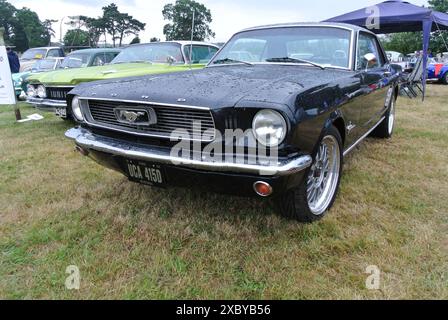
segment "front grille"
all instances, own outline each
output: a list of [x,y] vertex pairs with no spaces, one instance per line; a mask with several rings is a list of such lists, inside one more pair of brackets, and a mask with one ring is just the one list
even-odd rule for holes
[[[87,119],[91,124],[96,125],[114,130],[118,130],[141,135],[157,137],[164,137],[169,138],[174,130],[182,130],[188,132],[191,140],[209,141],[213,141],[215,137],[214,131],[215,127],[213,118],[209,110],[199,109],[187,107],[167,106],[163,106],[139,103],[125,103],[118,101],[109,101],[89,100],[84,105],[88,112],[86,112]],[[149,107],[154,110],[157,117],[157,123],[148,126],[136,125],[138,124],[125,123],[118,121],[115,108],[137,110],[141,109],[144,110]]]
[[47,94],[47,98],[53,100],[66,100],[67,94],[74,88],[68,87],[48,87],[46,88]]

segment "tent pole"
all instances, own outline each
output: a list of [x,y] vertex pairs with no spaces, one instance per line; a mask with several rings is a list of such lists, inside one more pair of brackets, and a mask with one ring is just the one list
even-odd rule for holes
[[426,83],[427,77],[428,53],[429,49],[430,35],[432,27],[432,23],[433,23],[432,19],[428,19],[428,20],[423,21],[423,73],[422,82],[423,90],[422,101],[424,101],[426,93]]

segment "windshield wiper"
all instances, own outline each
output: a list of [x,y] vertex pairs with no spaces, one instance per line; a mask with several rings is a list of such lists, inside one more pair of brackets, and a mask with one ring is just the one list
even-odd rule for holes
[[243,64],[250,66],[253,66],[253,64],[249,62],[237,60],[232,59],[228,58],[223,59],[217,60],[213,62],[214,66],[216,64],[228,64],[232,63]]
[[311,65],[319,68],[323,70],[324,70],[327,68],[322,65],[306,60],[301,59],[297,59],[289,57],[283,57],[281,58],[274,58],[266,59],[266,62],[277,62],[282,63],[280,62],[289,63],[302,63]]

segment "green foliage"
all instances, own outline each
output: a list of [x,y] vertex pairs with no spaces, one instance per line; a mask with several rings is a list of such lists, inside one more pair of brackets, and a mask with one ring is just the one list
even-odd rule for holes
[[133,44],[137,44],[141,43],[141,41],[139,37],[137,36],[130,42],[131,46]]
[[152,37],[150,40],[150,42],[160,42],[161,40],[160,39],[156,37]]
[[46,20],[43,22],[39,19],[38,15],[33,11],[27,8],[17,9],[6,0],[0,0],[0,27],[5,28],[5,34],[4,36],[5,40],[15,46],[17,51],[24,51],[31,47],[44,46],[49,44],[53,31],[51,28],[51,24],[54,20]]
[[118,9],[117,4],[111,3],[110,5],[103,7],[103,20],[105,29],[112,37],[113,44],[115,48],[118,39],[118,45],[122,46],[123,41],[124,37],[131,35],[136,35],[145,28],[145,24],[134,18],[130,15],[126,13],[121,13]]
[[50,43],[51,37],[46,30],[44,25],[39,19],[38,15],[33,11],[27,8],[23,8],[16,11],[15,16],[18,22],[22,26],[28,41],[29,47],[39,47],[48,45]]
[[64,42],[65,46],[90,46],[90,37],[89,32],[84,30],[78,29],[71,29],[73,30],[68,30],[64,37]]
[[428,3],[429,3],[429,7],[437,11],[448,13],[448,0],[429,0]]
[[163,30],[166,40],[188,40],[191,38],[193,11],[195,12],[195,24],[193,38],[196,41],[202,41],[214,37],[215,33],[211,30],[210,25],[213,19],[210,10],[208,9],[202,4],[192,0],[176,0],[175,4],[166,4],[162,12],[164,19],[170,21],[170,23],[165,25]]

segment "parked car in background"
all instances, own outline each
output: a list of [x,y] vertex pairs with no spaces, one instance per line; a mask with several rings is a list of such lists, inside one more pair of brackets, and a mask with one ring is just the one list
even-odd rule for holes
[[27,101],[38,108],[55,112],[59,116],[66,119],[71,117],[71,110],[67,108],[66,97],[68,92],[81,83],[102,80],[144,75],[169,73],[179,71],[187,71],[190,67],[190,55],[192,57],[191,68],[203,68],[219,49],[217,46],[202,42],[193,42],[193,49],[190,53],[190,42],[174,41],[172,42],[157,42],[146,44],[133,45],[126,48],[108,65],[103,66],[70,70],[61,70],[29,77],[28,93]]
[[34,65],[36,61],[43,59],[50,58],[60,58],[65,56],[63,49],[59,47],[42,47],[36,48],[29,49],[23,53],[20,59],[21,68],[20,66],[20,72],[24,72],[31,71],[32,66]]
[[[244,196],[273,197],[277,201],[281,214],[304,222],[312,222],[322,218],[335,201],[341,179],[344,157],[369,135],[385,138],[392,137],[395,121],[395,103],[398,92],[398,72],[390,64],[376,35],[365,29],[345,24],[322,23],[318,24],[289,24],[266,26],[248,29],[234,35],[204,69],[189,72],[132,78],[79,85],[66,96],[79,126],[66,132],[66,136],[74,141],[79,152],[105,166],[123,173],[132,181],[153,186],[201,187],[209,191],[216,191]],[[235,60],[243,52],[250,53],[250,60]],[[307,60],[296,57],[308,56]]]
[[404,72],[408,72],[412,71],[411,60],[409,57],[399,52],[393,51],[386,51],[386,54],[388,58],[389,62],[400,66]]
[[442,83],[446,85],[448,84],[448,63],[438,62],[434,59],[429,59],[429,64],[427,68],[428,72],[428,80],[433,81],[437,81]]
[[64,60],[60,67],[62,69],[68,69],[83,68],[97,66],[101,66],[106,65],[112,62],[115,58],[121,51],[121,49],[113,49],[104,48],[100,49],[84,49],[71,52]]
[[59,68],[64,58],[49,58],[47,59],[42,59],[35,62],[30,71],[23,72],[14,74],[12,76],[16,97],[20,100],[26,99],[26,81],[29,76],[34,73],[39,73],[54,70]]

